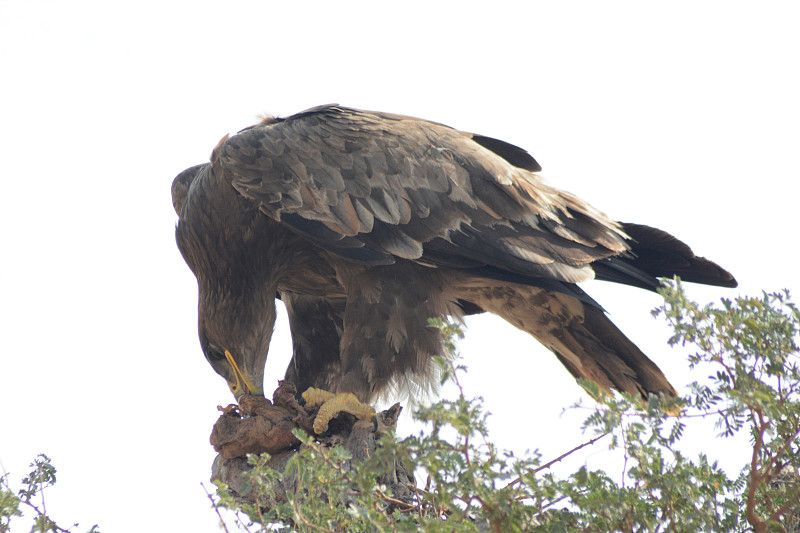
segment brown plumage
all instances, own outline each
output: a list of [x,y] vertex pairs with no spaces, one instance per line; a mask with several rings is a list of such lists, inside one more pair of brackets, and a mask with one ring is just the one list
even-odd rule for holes
[[424,384],[432,375],[431,356],[442,352],[440,333],[427,325],[428,318],[491,311],[532,335],[552,350],[575,377],[593,380],[599,385],[641,395],[675,392],[660,370],[612,324],[598,305],[574,283],[594,278],[654,289],[660,276],[680,275],[683,280],[729,287],[737,285],[731,275],[667,233],[641,225],[617,223],[570,194],[546,186],[537,174],[540,165],[524,150],[504,142],[416,118],[356,110],[330,104],[283,119],[268,119],[219,142],[209,163],[187,169],[172,182],[173,202],[180,219],[176,231],[178,246],[199,283],[199,327],[202,349],[215,370],[230,382],[234,394],[261,393],[264,367],[275,318],[276,294],[288,308],[295,353],[285,376],[303,390],[310,386],[352,392],[366,402],[392,385]]

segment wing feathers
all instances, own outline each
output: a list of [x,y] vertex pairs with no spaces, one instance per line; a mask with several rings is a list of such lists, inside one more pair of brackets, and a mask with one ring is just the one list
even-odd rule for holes
[[[491,138],[464,133],[442,125],[408,117],[326,106],[250,128],[222,143],[219,162],[238,192],[261,203],[261,211],[277,220],[287,221],[286,214],[297,215],[286,223],[331,251],[346,249],[351,259],[355,248],[350,242],[343,247],[343,238],[353,239],[376,253],[361,252],[362,257],[384,262],[387,254],[407,259],[424,259],[424,244],[438,238],[450,243],[448,260],[439,254],[436,260],[458,265],[458,257],[478,259],[488,264],[525,274],[552,275],[563,280],[585,279],[593,274],[583,266],[626,249],[624,237],[614,222],[572,197],[544,185],[534,173],[541,167],[522,148]],[[328,232],[313,224],[300,222],[297,217],[320,223]]]
[[336,230],[344,235],[351,236],[358,234],[361,230],[361,225],[359,216],[349,196],[345,195],[337,195],[336,200],[330,203],[331,214],[335,217],[335,221],[339,223]]

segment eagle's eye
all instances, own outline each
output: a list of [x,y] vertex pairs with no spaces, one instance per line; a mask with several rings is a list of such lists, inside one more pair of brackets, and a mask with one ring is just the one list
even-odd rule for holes
[[215,363],[226,358],[223,350],[221,350],[214,346],[209,346],[206,351],[206,356],[210,363]]

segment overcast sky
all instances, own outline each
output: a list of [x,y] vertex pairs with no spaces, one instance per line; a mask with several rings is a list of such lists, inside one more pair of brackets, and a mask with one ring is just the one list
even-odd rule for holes
[[[50,454],[60,475],[48,498],[48,509],[62,525],[80,522],[84,531],[96,522],[107,532],[178,529],[209,533],[219,529],[200,484],[207,481],[214,453],[207,440],[219,406],[231,402],[228,388],[201,356],[196,329],[196,282],[175,247],[170,182],[184,168],[205,161],[221,136],[251,124],[259,112],[286,115],[326,102],[413,115],[505,140],[528,149],[542,166],[548,183],[573,192],[616,219],[664,228],[728,269],[741,281],[739,290],[693,288],[690,295],[703,301],[788,287],[800,296],[798,224],[800,121],[800,14],[795,2],[524,2],[447,2],[297,3],[39,2],[0,2],[0,188],[2,342],[0,369],[0,460],[16,484],[38,452]],[[472,319],[461,349],[471,370],[467,391],[486,397],[496,444],[518,450],[541,447],[546,460],[581,442],[581,413],[559,418],[562,409],[582,396],[569,374],[537,342],[495,318]],[[680,386],[696,378],[686,371],[685,351],[665,347],[669,329],[648,315],[660,298],[643,291],[598,282],[585,285],[618,324]],[[290,350],[286,322],[280,322],[271,348],[265,390],[272,390],[285,368]],[[521,408],[531,415],[529,428],[512,425]],[[695,438],[711,452],[729,444]],[[602,464],[600,448],[578,460]],[[738,465],[747,459],[735,453],[728,459]]]

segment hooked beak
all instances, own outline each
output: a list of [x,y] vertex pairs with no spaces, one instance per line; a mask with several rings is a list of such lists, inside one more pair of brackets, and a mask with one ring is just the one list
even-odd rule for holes
[[241,396],[246,395],[256,395],[263,396],[263,392],[261,389],[254,386],[252,380],[248,375],[241,371],[230,351],[226,350],[225,352],[225,356],[232,368],[236,381],[228,383],[231,391],[237,399]]

